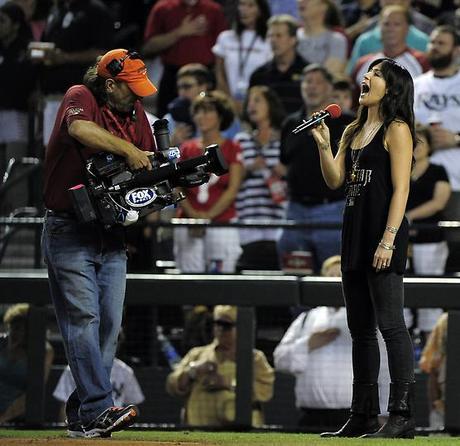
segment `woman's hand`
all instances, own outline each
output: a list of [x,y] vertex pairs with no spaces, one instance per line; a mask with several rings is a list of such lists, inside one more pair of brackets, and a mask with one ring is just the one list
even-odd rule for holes
[[376,250],[374,256],[373,264],[372,265],[376,270],[376,272],[379,272],[388,268],[390,265],[393,253],[393,249],[386,249],[382,247],[379,245]]
[[[328,127],[323,120],[322,122],[311,130],[312,135],[317,143],[319,149],[324,150],[328,150],[330,147],[330,132]],[[311,116],[314,117],[319,114],[316,113]]]

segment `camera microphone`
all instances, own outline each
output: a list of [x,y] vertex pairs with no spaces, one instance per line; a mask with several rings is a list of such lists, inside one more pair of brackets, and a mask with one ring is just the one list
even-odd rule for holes
[[325,109],[320,111],[316,116],[312,117],[307,120],[303,120],[301,124],[294,128],[292,131],[293,134],[296,134],[307,129],[314,127],[321,123],[325,118],[330,117],[333,119],[340,117],[342,112],[341,107],[337,104],[329,104]]

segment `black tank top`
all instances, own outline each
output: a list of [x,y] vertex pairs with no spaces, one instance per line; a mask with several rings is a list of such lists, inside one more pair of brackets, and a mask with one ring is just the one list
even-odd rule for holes
[[[371,269],[375,251],[384,233],[393,191],[391,176],[390,156],[383,143],[384,131],[383,125],[369,144],[358,151],[353,151],[349,146],[346,150],[345,162],[346,170],[346,203],[344,211],[342,238],[342,271],[364,270]],[[395,239],[395,247],[390,266],[386,271],[396,272],[401,274],[405,271],[406,264],[408,241],[408,222],[404,217]],[[357,170],[352,170],[353,162],[357,160]]]

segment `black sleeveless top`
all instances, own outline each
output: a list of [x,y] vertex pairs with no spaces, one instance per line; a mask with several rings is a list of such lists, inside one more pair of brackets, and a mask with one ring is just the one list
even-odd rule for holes
[[[390,156],[383,143],[384,131],[383,125],[369,144],[352,154],[352,149],[348,146],[345,157],[346,177],[346,202],[344,211],[342,235],[342,272],[372,269],[372,264],[375,251],[384,233],[386,225],[393,188],[391,176]],[[404,217],[395,239],[395,248],[389,268],[385,270],[402,274],[405,270],[408,244],[408,222]],[[352,170],[353,163],[357,161],[357,171]]]

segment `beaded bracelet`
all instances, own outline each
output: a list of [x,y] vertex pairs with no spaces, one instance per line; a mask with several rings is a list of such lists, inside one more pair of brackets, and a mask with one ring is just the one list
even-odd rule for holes
[[385,230],[393,234],[396,234],[398,230],[399,229],[393,226],[386,226]]
[[393,250],[395,249],[395,245],[392,245],[383,241],[380,241],[379,244],[379,246],[386,250]]

